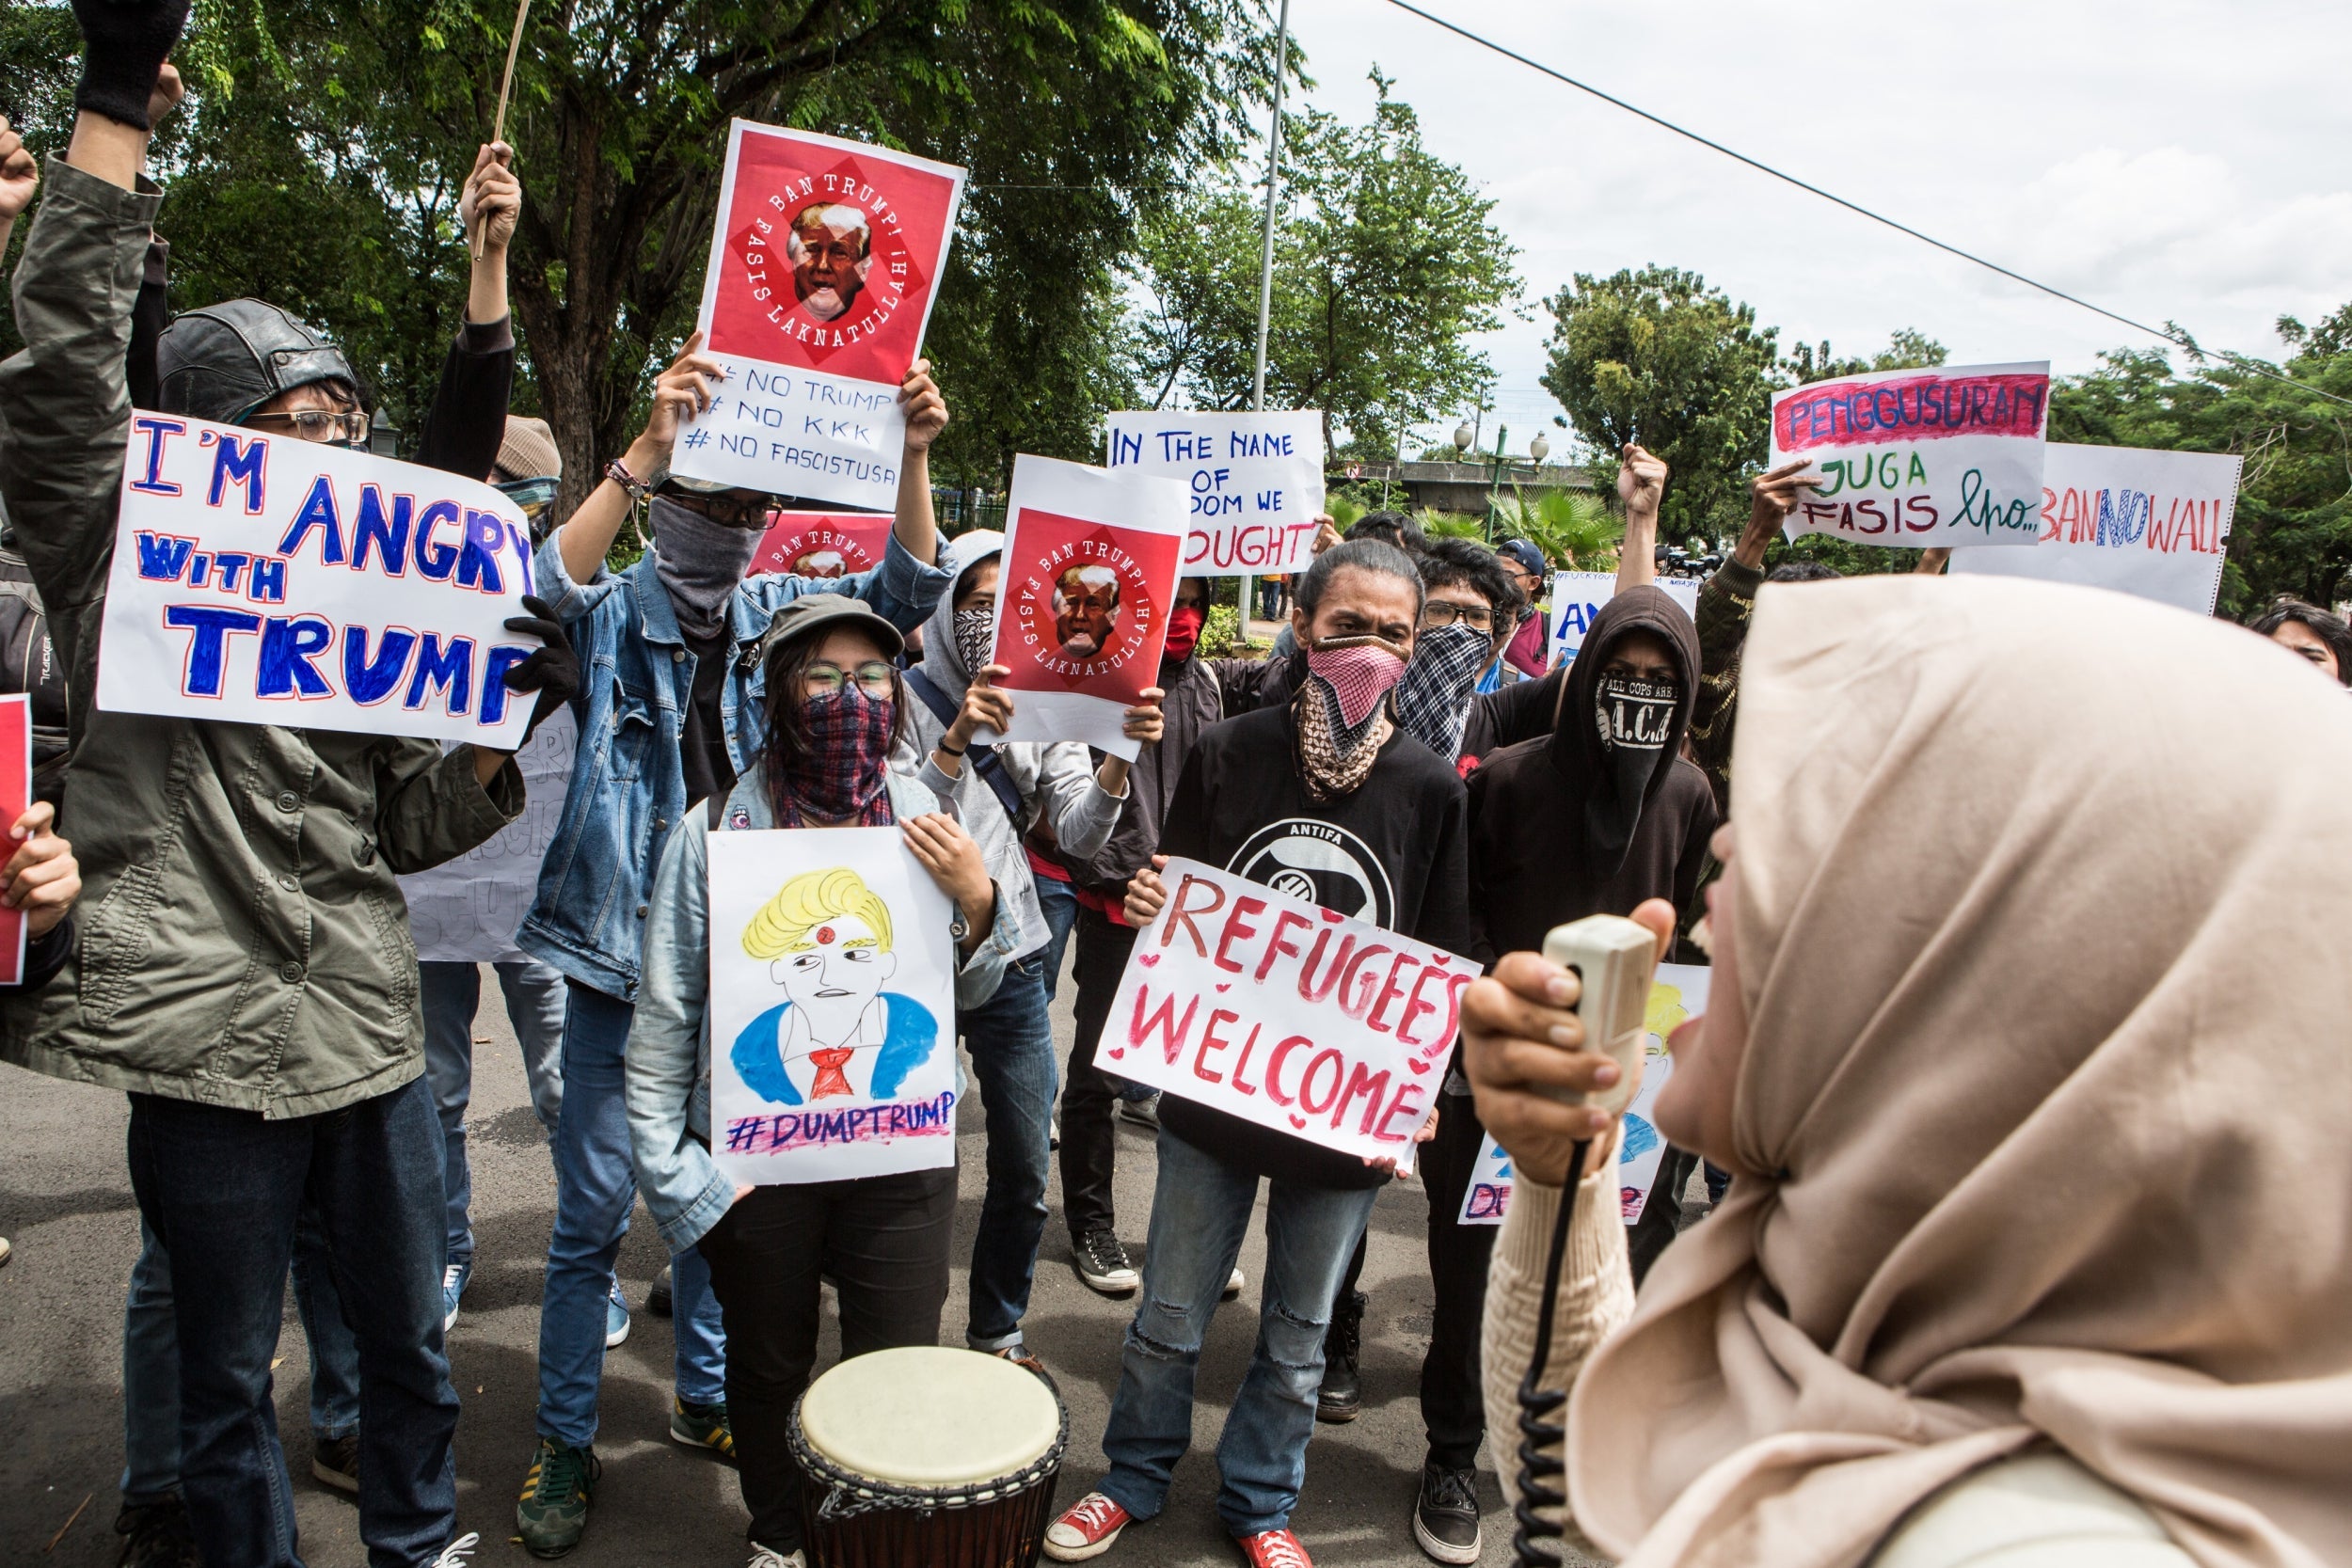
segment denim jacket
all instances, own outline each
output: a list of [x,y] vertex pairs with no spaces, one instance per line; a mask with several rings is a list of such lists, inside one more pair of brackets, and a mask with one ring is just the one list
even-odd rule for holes
[[[625,1103],[639,1189],[673,1255],[693,1244],[713,1227],[734,1200],[735,1182],[720,1171],[710,1151],[710,1043],[706,1006],[709,970],[707,816],[697,810],[670,834],[656,875],[644,954],[644,980],[626,1050]],[[998,887],[993,926],[955,976],[955,1002],[959,1010],[977,1006],[993,996],[1023,934],[1013,904]],[[731,829],[774,827],[764,781],[756,768],[738,783],[722,814]],[[899,820],[944,808],[931,790],[895,771],[887,782],[894,816]]]
[[[516,936],[517,947],[574,979],[623,1001],[636,1001],[654,866],[660,845],[688,809],[680,739],[696,668],[650,552],[618,576],[600,569],[584,586],[571,578],[552,535],[536,553],[536,588],[569,629],[583,669],[582,689],[573,703],[580,735],[565,806],[541,865],[533,905]],[[806,593],[846,593],[862,598],[903,631],[920,625],[949,584],[947,572],[914,561],[893,537],[880,568],[830,580],[768,573],[748,578],[735,592],[729,611],[733,677],[721,685],[721,706],[728,751],[739,778],[748,773],[764,739],[764,671],[750,655],[778,609]]]

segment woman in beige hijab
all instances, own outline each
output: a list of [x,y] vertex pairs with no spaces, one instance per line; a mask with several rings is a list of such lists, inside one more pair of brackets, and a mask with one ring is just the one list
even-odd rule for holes
[[[1983,1547],[2043,1507],[2026,1494],[2088,1497],[2150,1538],[2137,1556],[2033,1558],[2274,1568],[2352,1562],[2352,732],[2337,686],[2242,629],[2104,592],[2000,579],[1887,577],[1762,594],[1746,652],[1731,870],[1710,894],[1717,962],[1709,1016],[1678,1029],[1658,1118],[1669,1138],[1736,1172],[1725,1204],[1670,1247],[1632,1304],[1609,1157],[1579,1191],[1545,1387],[1572,1387],[1566,1459],[1573,1526],[1631,1568],[1886,1568],[1935,1521]],[[1533,955],[1515,955],[1470,995],[1464,1029],[1481,1117],[1516,1158],[1520,1182],[1497,1253],[1486,1322],[1490,1431],[1512,1431],[1569,1145],[1608,1121],[1529,1091],[1598,1086],[1601,1057],[1545,1043],[1574,981]],[[1984,1471],[2019,1456],[2015,1502],[1984,1506]]]

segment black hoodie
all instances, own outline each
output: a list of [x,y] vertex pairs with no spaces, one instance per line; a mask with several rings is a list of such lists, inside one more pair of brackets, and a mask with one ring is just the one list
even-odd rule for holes
[[[1556,687],[1560,696],[1550,734],[1494,752],[1469,778],[1470,903],[1483,963],[1513,951],[1538,950],[1550,927],[1597,912],[1626,914],[1645,898],[1665,897],[1680,911],[1695,893],[1717,815],[1706,776],[1680,754],[1701,668],[1696,632],[1689,616],[1661,590],[1645,586],[1617,594],[1597,614],[1579,657]],[[1597,823],[1623,823],[1636,803],[1615,800],[1616,782],[1606,766],[1596,718],[1598,684],[1614,644],[1633,631],[1650,631],[1668,644],[1679,671],[1679,695],[1658,763],[1643,788],[1630,835],[1619,857]]]

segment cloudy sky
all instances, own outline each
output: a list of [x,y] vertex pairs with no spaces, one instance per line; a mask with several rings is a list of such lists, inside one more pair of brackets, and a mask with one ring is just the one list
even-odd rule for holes
[[[2134,0],[1818,1],[1809,8],[1724,0],[1415,0],[1429,9],[1793,175],[2133,318],[2182,323],[2206,345],[2276,357],[2280,313],[2313,321],[2352,297],[2352,103],[2342,75],[2352,55],[2352,8],[2334,0]],[[1291,0],[1291,21],[1316,83],[1311,102],[1354,121],[1368,118],[1375,63],[1421,115],[1426,144],[1496,199],[1498,222],[1518,246],[1531,311],[1488,344],[1501,378],[1484,445],[1502,418],[1516,451],[1559,410],[1537,383],[1549,320],[1538,302],[1571,277],[1655,262],[1695,270],[1782,330],[1782,343],[1828,339],[1840,353],[1868,353],[1908,325],[1944,341],[1956,364],[2048,357],[2060,372],[2089,370],[2100,349],[2143,341],[2124,327],[1971,266],[1724,159],[1377,0]]]

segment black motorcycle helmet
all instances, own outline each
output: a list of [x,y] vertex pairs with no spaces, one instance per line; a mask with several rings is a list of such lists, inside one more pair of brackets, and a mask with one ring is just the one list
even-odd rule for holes
[[238,423],[273,397],[300,386],[340,381],[356,401],[360,381],[341,350],[318,331],[273,305],[243,297],[178,315],[160,337],[157,347],[161,411],[225,423]]

